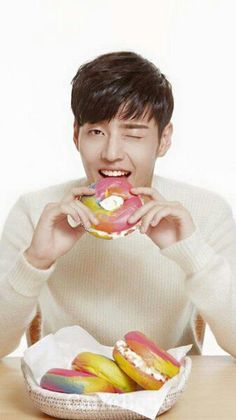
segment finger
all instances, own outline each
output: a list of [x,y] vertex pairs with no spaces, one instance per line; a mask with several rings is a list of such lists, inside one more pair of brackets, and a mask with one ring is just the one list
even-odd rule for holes
[[128,220],[128,223],[134,223],[148,211],[149,211],[149,209],[153,207],[153,205],[159,206],[160,208],[168,206],[172,207],[178,207],[182,209],[183,207],[181,203],[180,202],[172,201],[166,201],[152,200],[145,204],[133,213]]
[[136,195],[137,194],[143,194],[148,196],[155,200],[160,200],[165,202],[167,201],[156,189],[149,187],[134,187],[136,188],[131,188],[130,191]]
[[82,223],[80,219],[77,223],[68,213],[67,218],[68,224],[73,228],[77,228],[78,226],[82,226]]
[[90,209],[81,202],[79,201],[73,201],[69,204],[71,204],[73,208],[75,208],[78,212],[78,208],[82,208],[82,209],[86,214],[88,218],[91,222],[93,224],[97,225],[99,222],[95,215],[94,215]]
[[141,234],[142,233],[146,233],[146,232],[149,227],[151,221],[152,221],[158,210],[158,207],[156,206],[153,208],[143,217],[142,222],[140,229]]
[[49,210],[51,214],[52,218],[53,224],[59,223],[62,220],[68,215],[69,215],[73,218],[76,223],[82,223],[86,227],[90,227],[90,223],[87,218],[85,214],[81,208],[79,211],[74,209],[71,205],[64,203],[60,203],[58,206],[50,209]]
[[159,210],[154,217],[152,223],[151,221],[151,226],[157,226],[160,221],[164,218],[170,216],[174,219],[181,219],[181,217],[182,213],[180,209],[176,208],[173,208],[169,206],[166,206],[166,207]]
[[83,208],[79,208],[75,210],[78,213],[81,220],[83,226],[88,229],[91,227],[91,223],[86,213]]
[[93,195],[95,194],[95,190],[91,188],[87,187],[75,187],[77,188],[73,188],[64,198],[63,196],[62,202],[70,202],[74,200],[78,200],[82,195]]
[[128,222],[129,223],[135,223],[142,217],[152,208],[158,204],[154,201],[151,201],[145,204],[137,210],[129,217]]
[[[150,224],[153,226],[155,225],[153,224],[155,216],[158,211],[163,208],[171,208],[171,213],[173,216],[173,217],[178,214],[180,214],[178,210],[180,210],[183,208],[182,207],[181,203],[173,201],[167,202],[161,202],[157,201],[158,204],[143,217],[141,226],[140,231],[144,234],[147,230]],[[168,203],[168,207],[167,205]],[[177,206],[177,210],[176,208]]]
[[81,220],[77,211],[66,204],[50,203],[46,206],[46,210],[45,212],[50,215],[50,219],[53,223],[54,224],[58,223],[64,219],[65,219],[66,215],[70,215],[70,218],[74,221],[73,223],[78,225],[81,221]]

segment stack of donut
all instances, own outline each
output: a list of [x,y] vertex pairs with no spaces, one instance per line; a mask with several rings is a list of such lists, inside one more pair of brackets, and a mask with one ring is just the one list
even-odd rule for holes
[[72,369],[63,369],[57,368],[51,369],[44,374],[40,383],[40,387],[56,392],[83,394],[89,394],[97,392],[101,392],[122,393],[136,391],[143,389],[148,390],[157,390],[161,388],[166,381],[178,374],[181,366],[179,362],[167,352],[160,348],[142,333],[137,331],[131,331],[126,334],[124,340],[117,341],[113,350],[114,361],[99,354],[88,352],[79,353],[73,360],[71,365]]

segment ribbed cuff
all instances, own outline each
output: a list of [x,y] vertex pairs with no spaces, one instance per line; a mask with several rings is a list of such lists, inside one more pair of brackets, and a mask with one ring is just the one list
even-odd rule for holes
[[25,250],[22,250],[19,254],[14,266],[7,274],[8,280],[11,285],[15,291],[22,295],[29,297],[33,297],[39,295],[41,289],[44,284],[48,279],[55,269],[57,262],[54,263],[50,268],[46,269],[40,269],[36,268],[29,263],[23,254]]
[[164,256],[176,262],[182,269],[186,275],[190,275],[195,273],[203,269],[210,261],[215,254],[213,250],[206,242],[202,236],[198,227],[191,236],[176,243],[166,248],[160,250],[160,253]]

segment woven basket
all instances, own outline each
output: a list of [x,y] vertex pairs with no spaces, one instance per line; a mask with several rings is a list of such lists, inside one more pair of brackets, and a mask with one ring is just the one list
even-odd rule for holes
[[[48,415],[59,418],[68,419],[80,419],[84,420],[89,419],[100,419],[111,420],[115,419],[119,420],[134,419],[146,419],[146,418],[135,412],[112,405],[105,404],[96,394],[90,395],[67,394],[49,391],[40,387],[34,379],[31,371],[26,363],[21,358],[21,367],[29,395],[35,407]],[[189,357],[185,357],[184,362],[184,368],[180,374],[178,385],[173,385],[170,389],[163,403],[158,412],[158,416],[171,408],[176,402],[178,400],[184,389],[191,370],[191,360]]]

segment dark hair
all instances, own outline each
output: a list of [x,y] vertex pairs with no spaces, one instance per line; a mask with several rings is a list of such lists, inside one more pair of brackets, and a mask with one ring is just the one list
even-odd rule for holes
[[73,113],[78,124],[83,126],[86,122],[95,123],[101,121],[109,121],[115,117],[119,110],[119,118],[126,119],[140,118],[147,115],[149,121],[154,117],[159,129],[160,136],[164,128],[169,122],[171,118],[174,106],[171,84],[155,65],[140,55],[133,52],[114,52],[99,56],[95,59],[82,65],[78,70],[72,81],[72,88],[71,105]]

